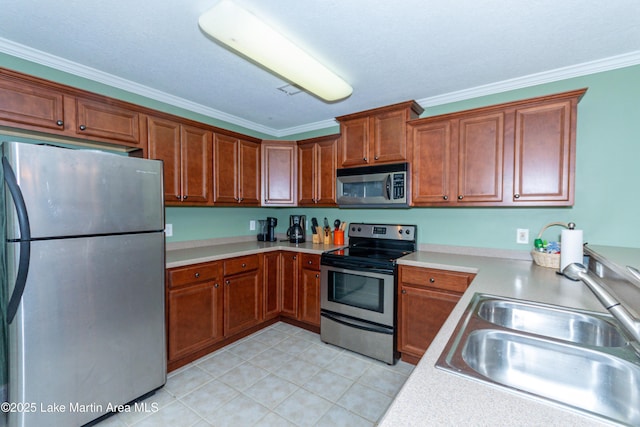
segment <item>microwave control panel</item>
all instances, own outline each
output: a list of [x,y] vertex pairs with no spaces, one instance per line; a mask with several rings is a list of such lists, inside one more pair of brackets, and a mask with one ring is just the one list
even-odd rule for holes
[[405,199],[405,177],[406,173],[402,172],[400,173],[396,173],[392,174],[392,184],[393,192],[392,190],[393,199]]

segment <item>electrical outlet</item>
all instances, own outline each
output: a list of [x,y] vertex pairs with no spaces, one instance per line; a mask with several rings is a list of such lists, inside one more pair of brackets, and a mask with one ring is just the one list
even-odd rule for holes
[[166,237],[170,237],[173,235],[173,231],[172,224],[166,224],[165,227],[165,235]]
[[250,231],[255,231],[256,229],[256,221],[254,220],[250,220],[249,227]]
[[517,234],[516,243],[521,244],[528,244],[529,242],[529,229],[517,229]]

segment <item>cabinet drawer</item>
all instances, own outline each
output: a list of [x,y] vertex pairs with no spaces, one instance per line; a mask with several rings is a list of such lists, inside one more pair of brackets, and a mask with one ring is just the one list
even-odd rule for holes
[[207,263],[175,268],[169,270],[168,274],[170,287],[173,288],[177,286],[204,281],[215,280],[220,276],[219,269],[219,263],[214,262],[212,263]]
[[438,289],[463,293],[468,287],[475,275],[470,273],[457,272],[451,271],[405,266],[400,266],[400,280],[403,284],[407,284],[425,286]]
[[320,271],[320,257],[319,255],[311,254],[303,254],[305,253],[301,254],[301,267],[303,268],[316,270]]
[[259,259],[257,253],[256,255],[252,255],[240,257],[224,260],[224,276],[227,276],[249,271],[255,270],[259,268]]

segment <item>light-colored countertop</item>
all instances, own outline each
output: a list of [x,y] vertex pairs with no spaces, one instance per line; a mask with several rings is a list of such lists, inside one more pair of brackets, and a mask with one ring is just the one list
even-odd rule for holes
[[[464,426],[489,426],[594,425],[611,425],[604,421],[547,401],[466,378],[435,368],[435,364],[474,294],[478,292],[597,311],[606,311],[587,288],[582,283],[569,280],[557,274],[554,269],[540,267],[528,261],[426,252],[417,252],[401,259],[400,264],[478,273],[475,278],[388,410],[380,424],[385,427],[449,425]],[[619,262],[630,257],[640,258],[640,249],[620,250],[608,249],[611,254],[619,253],[623,258],[613,260]]]
[[244,242],[233,242],[222,244],[215,244],[191,247],[186,247],[174,249],[167,249],[166,254],[166,268],[172,268],[186,265],[213,261],[233,257],[278,250],[284,250],[316,254],[342,247],[333,245],[315,244],[308,242],[297,244],[290,243],[285,241],[269,242],[246,241]]

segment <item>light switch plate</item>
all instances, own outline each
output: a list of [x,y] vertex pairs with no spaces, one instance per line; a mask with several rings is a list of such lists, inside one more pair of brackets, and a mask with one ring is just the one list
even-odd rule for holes
[[517,229],[517,234],[516,243],[519,244],[528,244],[529,242],[529,229]]
[[173,229],[172,224],[165,224],[165,233],[166,237],[171,237],[173,234]]

